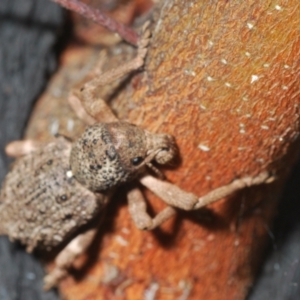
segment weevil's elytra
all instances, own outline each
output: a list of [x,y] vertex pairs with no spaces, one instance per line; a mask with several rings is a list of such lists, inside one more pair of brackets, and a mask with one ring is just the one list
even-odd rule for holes
[[13,240],[18,240],[27,246],[27,250],[31,251],[36,247],[49,249],[57,245],[64,240],[78,228],[86,223],[96,215],[105,203],[105,196],[96,195],[83,187],[73,177],[69,177],[66,173],[70,170],[69,161],[69,156],[71,149],[71,143],[62,138],[58,138],[55,142],[51,143],[35,152],[20,158],[15,162],[11,171],[7,176],[3,185],[0,196],[1,201],[0,206],[1,231],[3,231]]

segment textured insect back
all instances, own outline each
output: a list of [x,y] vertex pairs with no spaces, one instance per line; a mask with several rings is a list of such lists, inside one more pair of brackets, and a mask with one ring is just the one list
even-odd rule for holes
[[136,177],[144,166],[143,162],[147,155],[146,140],[145,131],[134,125],[122,122],[115,122],[113,123],[101,123],[93,125],[87,128],[81,137],[73,145],[70,158],[70,163],[73,174],[80,183],[92,191],[105,191],[131,179]]
[[69,162],[69,155],[71,148],[71,144],[63,138],[59,138],[45,146],[38,149],[33,153],[21,157],[15,161],[11,171],[7,174],[1,191],[0,218],[1,230],[12,240],[18,240],[25,245],[28,252],[33,251],[36,247],[50,249],[59,244],[67,238],[79,227],[83,225],[96,216],[104,204],[105,198],[96,197],[91,191],[84,188],[70,175]]

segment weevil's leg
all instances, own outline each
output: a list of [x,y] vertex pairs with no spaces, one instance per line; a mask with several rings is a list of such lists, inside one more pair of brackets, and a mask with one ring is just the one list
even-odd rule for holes
[[[86,123],[86,124],[91,125],[95,124],[97,122],[95,118],[87,112],[83,105],[82,100],[82,96],[80,92],[75,89],[71,91],[71,92],[68,98],[69,104],[78,117]],[[90,109],[94,111],[98,111],[103,113],[102,117],[99,116],[99,119],[102,119],[102,122],[109,122],[118,121],[113,113],[104,100],[100,99],[94,99],[96,108],[94,107]],[[100,76],[102,72],[102,67],[105,62],[107,58],[107,54],[104,50],[100,52],[97,64],[86,77],[92,78],[96,76]]]
[[98,60],[94,68],[93,68],[88,76],[92,78],[92,77],[99,76],[103,73],[103,67],[107,59],[107,52],[104,48],[104,50],[100,51],[99,55]]
[[169,205],[186,210],[191,210],[198,209],[230,195],[246,187],[250,187],[254,185],[259,185],[265,183],[269,183],[273,181],[275,177],[270,177],[269,172],[264,172],[254,177],[245,177],[235,180],[229,184],[215,189],[200,198],[191,193],[188,193],[182,190],[177,186],[165,181],[160,180],[152,176],[148,175],[145,176],[140,179],[140,182],[158,196]]
[[169,182],[161,180],[157,178],[150,175],[145,175],[144,177],[140,178],[140,182],[169,205],[186,210],[194,209],[193,207],[197,201],[197,196],[191,193],[184,191],[177,186]]
[[128,198],[128,202],[129,212],[135,224],[139,229],[146,230],[151,230],[155,228],[174,215],[176,211],[172,206],[168,206],[160,212],[152,219],[146,211],[146,203],[142,193],[139,188],[134,188],[128,192],[127,196]]
[[69,98],[69,102],[71,106],[79,118],[89,125],[94,124],[98,122],[108,123],[113,122],[117,122],[119,121],[110,108],[104,100],[100,98],[95,99],[90,90],[89,92],[81,94],[75,93],[70,94]]
[[86,82],[80,90],[76,95],[80,100],[85,111],[91,116],[98,122],[114,122],[118,120],[107,105],[102,99],[96,99],[94,92],[97,87],[106,85],[139,68],[143,66],[145,57],[147,53],[147,47],[149,43],[150,36],[150,32],[147,28],[148,22],[143,29],[143,33],[138,44],[137,56],[132,60],[128,62],[123,64],[116,68],[108,71],[101,74],[90,81]]
[[267,184],[272,182],[276,179],[274,178],[276,177],[270,176],[270,173],[266,171],[267,172],[263,172],[258,175],[253,177],[249,176],[234,180],[234,181],[227,185],[222,186],[213,190],[207,194],[199,198],[198,199],[193,209],[198,209],[209,204],[226,197],[238,191],[247,187],[255,186],[256,185]]
[[60,280],[64,278],[68,274],[68,270],[72,265],[74,261],[79,255],[83,254],[92,242],[97,232],[97,228],[93,228],[75,237],[58,255],[55,260],[55,267],[50,273],[45,276],[44,281],[44,289],[47,290],[57,285]]
[[81,101],[80,100],[76,95],[75,93],[71,92],[68,98],[69,105],[70,105],[73,110],[76,114],[78,118],[82,120],[88,125],[92,125],[96,123],[97,121],[89,114],[86,111],[82,105]]
[[32,140],[19,140],[11,142],[5,146],[5,151],[8,156],[14,157],[17,157],[25,155],[33,152],[40,148],[43,144],[40,142],[39,142]]

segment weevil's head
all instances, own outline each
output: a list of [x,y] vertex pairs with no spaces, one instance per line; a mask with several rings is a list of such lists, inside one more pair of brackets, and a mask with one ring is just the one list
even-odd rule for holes
[[82,135],[73,145],[70,158],[70,164],[73,175],[82,185],[95,192],[105,191],[124,182],[129,181],[145,171],[146,165],[150,165],[154,161],[160,164],[166,164],[172,160],[177,153],[177,149],[174,138],[170,135],[164,134],[153,134],[132,124],[121,122],[113,123],[99,123],[88,127]]

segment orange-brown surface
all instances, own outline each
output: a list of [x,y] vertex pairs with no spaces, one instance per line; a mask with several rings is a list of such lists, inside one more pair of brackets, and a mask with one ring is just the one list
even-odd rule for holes
[[[266,240],[267,230],[275,210],[282,184],[297,155],[299,120],[298,110],[300,99],[299,87],[300,47],[299,33],[300,19],[300,4],[298,0],[258,1],[161,1],[152,28],[153,35],[144,71],[133,78],[123,91],[112,98],[112,105],[119,117],[153,131],[169,133],[175,135],[181,154],[181,161],[178,167],[164,171],[168,179],[188,191],[201,196],[212,189],[228,183],[237,177],[257,174],[266,169],[273,171],[279,177],[275,183],[242,191],[230,199],[225,199],[200,212],[182,213],[154,232],[142,232],[135,228],[129,216],[126,205],[121,205],[124,191],[120,191],[108,209],[105,222],[97,240],[88,254],[89,267],[77,272],[77,281],[70,277],[60,284],[61,291],[67,299],[204,299],[208,300],[243,299],[257,269]],[[67,131],[70,118],[75,121],[75,116],[67,113],[66,95],[71,81],[80,79],[79,67],[84,68],[92,59],[94,52],[83,47],[68,49],[63,58],[64,67],[38,105],[28,132],[31,136],[44,136],[43,128],[50,128],[58,119],[61,131]],[[159,211],[165,204],[147,192],[153,211]],[[74,127],[78,133],[82,127],[76,120]],[[73,130],[69,130],[69,135],[74,135]]]

